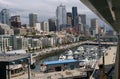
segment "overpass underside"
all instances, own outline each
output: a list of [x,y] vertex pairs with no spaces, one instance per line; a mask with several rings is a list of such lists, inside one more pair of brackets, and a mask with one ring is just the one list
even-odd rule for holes
[[108,24],[117,32],[118,36],[118,50],[116,58],[116,66],[115,64],[116,72],[115,70],[116,74],[116,79],[120,79],[120,0],[79,0],[82,2],[90,9],[97,15],[105,22]]

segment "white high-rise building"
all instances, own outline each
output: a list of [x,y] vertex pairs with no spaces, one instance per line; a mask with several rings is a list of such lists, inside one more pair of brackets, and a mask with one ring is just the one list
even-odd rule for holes
[[91,18],[91,26],[90,31],[92,36],[96,36],[99,32],[99,23],[97,22],[99,22],[97,18],[93,18],[92,20]]
[[57,30],[60,31],[63,27],[64,29],[67,23],[66,14],[66,7],[65,6],[61,4],[61,5],[57,7],[56,11],[57,21]]
[[9,25],[10,23],[10,17],[9,10],[7,9],[2,9],[0,13],[0,21],[1,23]]
[[49,32],[49,25],[48,21],[45,21],[41,22],[41,28],[43,31],[44,32]]
[[41,23],[35,23],[35,30],[39,31],[37,32],[42,32],[41,25]]

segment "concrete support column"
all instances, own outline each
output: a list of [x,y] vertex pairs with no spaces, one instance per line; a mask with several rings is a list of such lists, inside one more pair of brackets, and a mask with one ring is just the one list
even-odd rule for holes
[[8,66],[8,79],[11,79],[11,71],[9,63]]
[[117,44],[118,48],[117,46],[117,51],[115,63],[115,69],[116,75],[115,73],[116,77],[115,79],[120,79],[120,33],[118,31],[118,46]]
[[30,58],[28,58],[28,79],[31,79],[31,75],[30,64]]
[[97,58],[98,56],[97,60],[99,60],[100,59],[102,55],[101,51],[101,47],[100,34],[100,30],[99,32],[97,40],[98,38],[98,51]]
[[0,63],[0,79],[8,79],[7,73],[6,64],[1,62]]

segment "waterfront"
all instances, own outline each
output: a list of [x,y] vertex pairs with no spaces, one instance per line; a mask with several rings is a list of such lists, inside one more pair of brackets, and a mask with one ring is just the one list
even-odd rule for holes
[[[49,61],[57,59],[55,60],[57,60],[59,55],[51,57],[50,57],[43,60],[40,60],[42,61],[35,63],[37,64],[36,69],[31,71],[31,79],[48,79],[48,77],[52,76],[53,77],[53,76],[57,78],[62,77],[61,75],[62,73],[65,77],[66,72],[67,72],[67,70],[63,72],[64,71],[60,72],[56,72],[48,73],[44,73],[44,74],[40,72],[40,64],[45,61]],[[116,46],[111,46],[106,50],[105,54],[106,58],[105,56],[105,63],[106,61],[105,65],[110,65],[115,63],[115,59],[116,53],[115,55],[116,51]],[[81,73],[82,75],[81,76],[83,76],[84,74],[84,77],[86,73],[85,72],[80,72],[82,71],[85,71],[85,69],[83,69],[79,71],[78,70],[80,69],[76,69],[73,71],[74,70],[69,70],[68,72],[75,73],[77,74],[78,72],[80,77],[80,74]],[[17,78],[12,78],[15,79],[27,79],[27,74],[26,74],[22,76]],[[98,68],[98,64],[100,64],[101,63],[101,59],[99,60],[100,62],[95,64],[97,64],[95,67],[97,70]],[[72,77],[72,75],[72,74],[68,76],[71,77]],[[77,49],[72,49],[75,50]],[[107,71],[109,70],[108,68]],[[50,78],[53,79],[54,79],[54,78]],[[109,63],[108,61],[109,59]],[[74,75],[76,74],[73,74]]]
[[[63,52],[61,52],[56,55],[52,56],[51,58],[51,56],[37,62],[36,63],[36,68],[32,71],[39,72],[40,72],[40,68],[41,64],[45,61],[49,61],[58,60],[60,55],[65,53],[65,51]],[[81,45],[85,48],[90,48],[90,49],[94,47],[98,47],[94,45]],[[75,48],[70,49],[74,52],[75,52],[79,46]],[[97,54],[97,51],[96,52]]]

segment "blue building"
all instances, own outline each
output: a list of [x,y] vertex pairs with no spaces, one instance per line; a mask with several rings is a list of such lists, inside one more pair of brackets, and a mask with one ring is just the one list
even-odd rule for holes
[[78,14],[77,11],[77,7],[72,7],[72,26],[75,26],[76,25],[76,21],[75,23],[76,19],[75,21],[76,18]]
[[[63,70],[70,70],[68,69],[73,70],[75,68],[79,68],[79,62],[81,61],[78,60],[73,59],[69,60],[63,60],[59,61],[61,60],[51,61],[47,61],[43,63],[43,66],[46,66],[46,68],[45,71],[48,72],[63,71],[61,70],[65,71]],[[45,67],[44,67],[44,68],[45,68]]]

